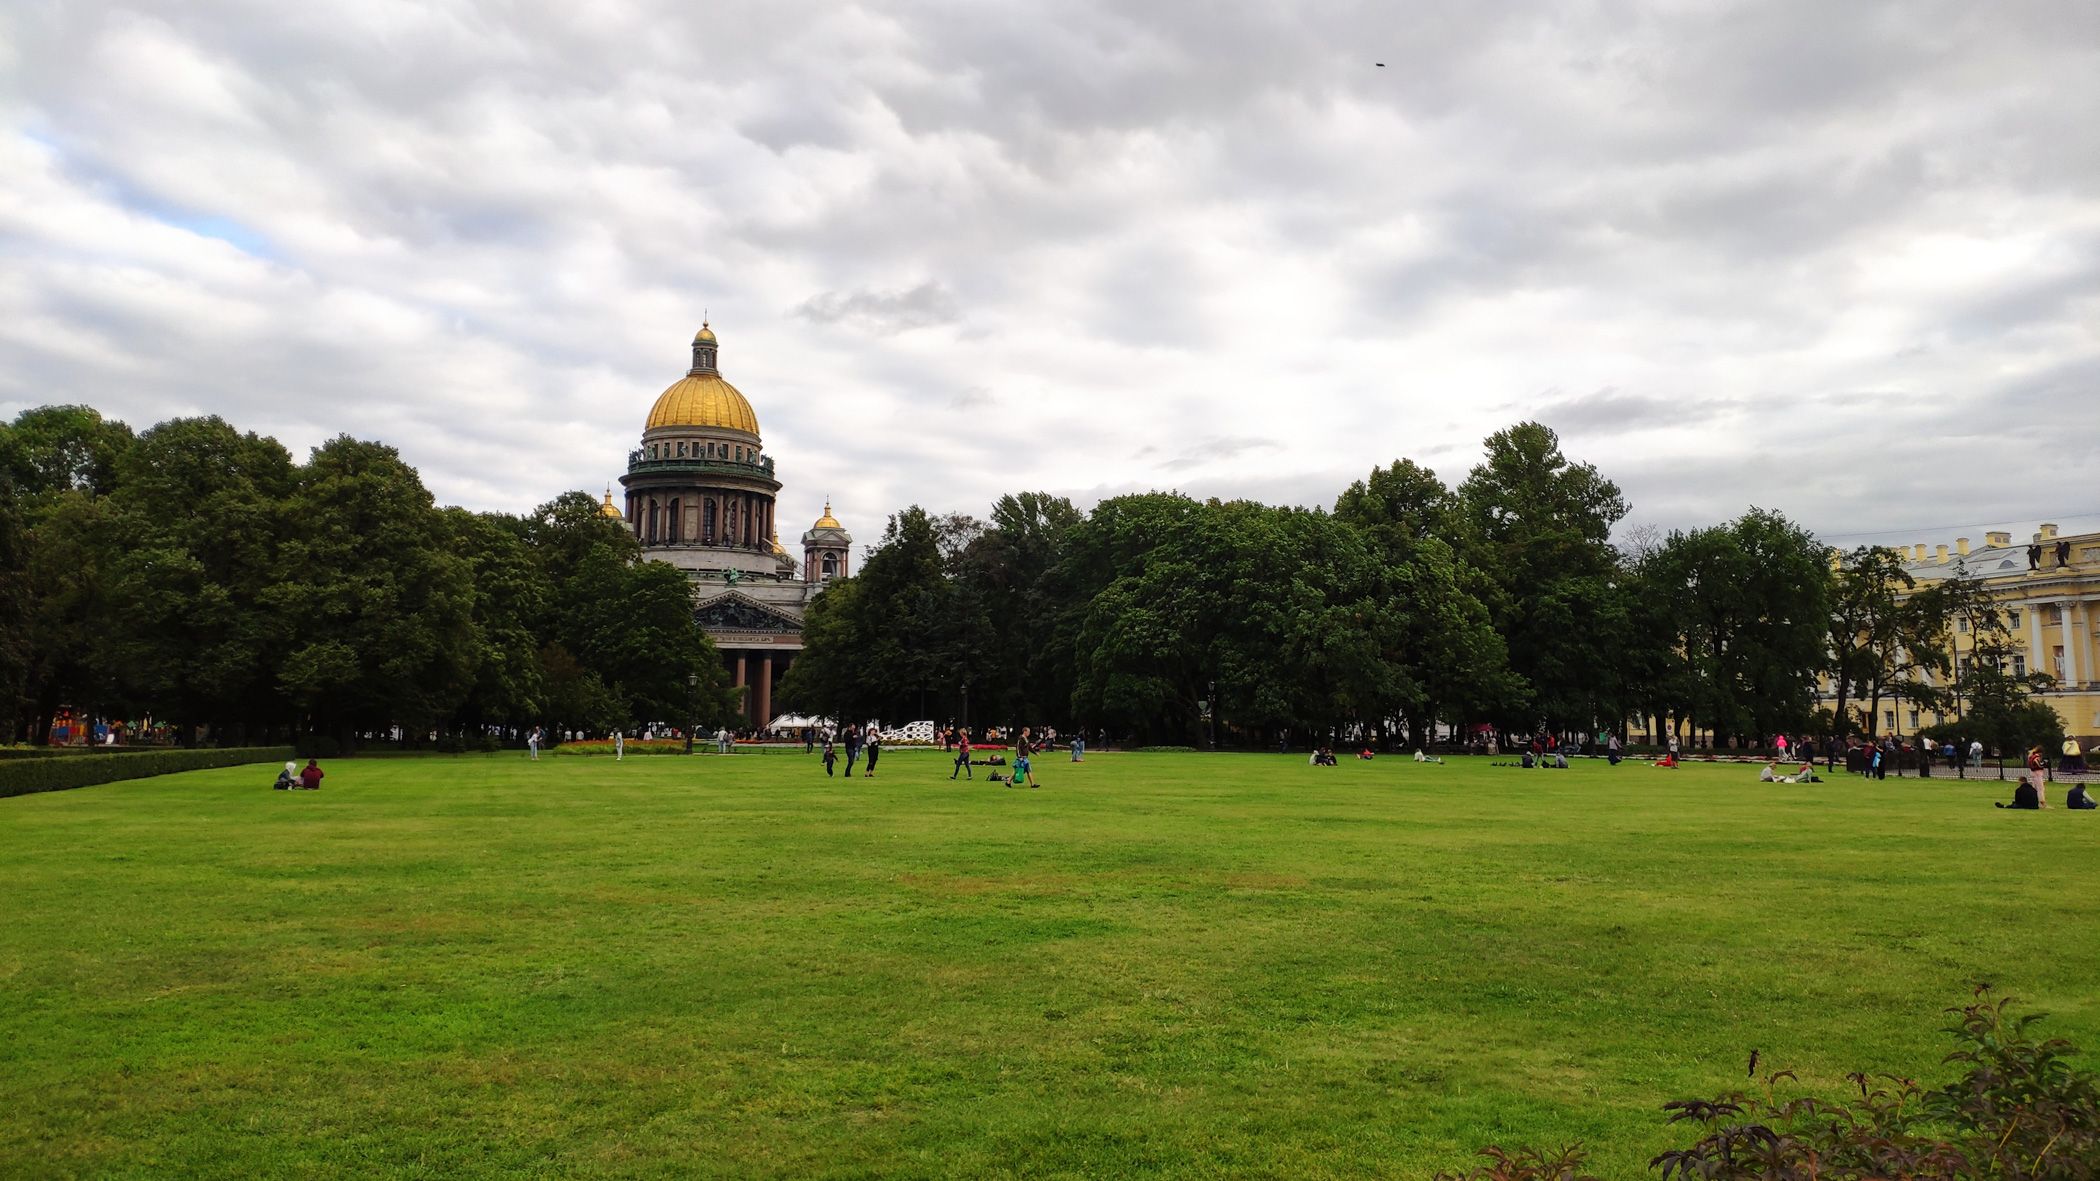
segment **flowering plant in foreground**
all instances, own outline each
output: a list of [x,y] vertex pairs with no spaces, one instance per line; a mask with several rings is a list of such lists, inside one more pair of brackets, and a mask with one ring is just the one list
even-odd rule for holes
[[[1791,1070],[1767,1074],[1760,1093],[1729,1092],[1712,1099],[1687,1099],[1664,1104],[1671,1122],[1695,1125],[1700,1137],[1688,1147],[1660,1153],[1648,1163],[1667,1181],[1766,1179],[1784,1181],[2090,1181],[2100,1177],[2100,1076],[2074,1063],[2078,1051],[2062,1038],[2037,1039],[2028,1032],[2040,1014],[2008,1015],[2011,998],[1992,1000],[1989,985],[1978,985],[1971,1005],[1947,1011],[1959,1017],[1948,1029],[1960,1047],[1942,1061],[1963,1066],[1962,1078],[1928,1092],[1909,1077],[1851,1074],[1852,1091],[1840,1099],[1780,1095],[1780,1083],[1797,1081]],[[1555,1151],[1485,1149],[1490,1162],[1465,1173],[1439,1173],[1438,1181],[1600,1181],[1582,1170],[1588,1158],[1578,1144]],[[1749,1071],[1755,1078],[1757,1055],[1752,1051]]]

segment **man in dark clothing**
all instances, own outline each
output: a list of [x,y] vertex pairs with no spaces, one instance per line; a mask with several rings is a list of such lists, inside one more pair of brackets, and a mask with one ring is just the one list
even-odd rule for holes
[[1995,806],[1999,808],[2008,808],[2020,810],[2040,810],[2039,791],[2023,776],[2015,788],[2014,798],[2011,804],[1996,801]]
[[862,747],[862,741],[859,729],[856,725],[848,724],[844,737],[846,752],[845,777],[853,777],[854,766],[860,755]]
[[2067,808],[2075,810],[2094,810],[2100,806],[2088,793],[2083,783],[2072,785],[2067,795],[2065,803]]

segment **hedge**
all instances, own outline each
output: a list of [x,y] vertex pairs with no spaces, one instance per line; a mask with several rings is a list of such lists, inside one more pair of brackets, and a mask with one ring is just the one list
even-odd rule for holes
[[59,758],[19,759],[0,762],[0,798],[74,788],[193,770],[264,763],[280,763],[294,758],[292,747],[253,747],[245,748],[173,749]]

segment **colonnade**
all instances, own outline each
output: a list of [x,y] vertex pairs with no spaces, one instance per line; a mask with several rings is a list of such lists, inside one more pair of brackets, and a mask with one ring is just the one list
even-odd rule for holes
[[723,653],[731,674],[733,686],[739,689],[746,724],[755,728],[769,724],[773,715],[773,691],[776,680],[784,674],[792,659],[792,652],[778,649],[739,650],[726,648]]
[[[2028,617],[2028,648],[2031,672],[2042,672],[2057,677],[2062,688],[2068,689],[2082,684],[2087,678],[2086,666],[2081,660],[2079,641],[2083,632],[2078,609],[2091,600],[2073,598],[2052,600],[2032,600],[2023,604]],[[2052,659],[2053,655],[2045,645],[2045,629],[2055,628],[2061,640],[2062,660],[2060,666]],[[2054,607],[2056,618],[2045,623],[2044,614],[2047,607]]]
[[695,544],[755,548],[763,548],[774,535],[774,500],[761,493],[713,493],[665,498],[659,496],[629,493],[628,519],[634,523],[637,535],[643,544]]

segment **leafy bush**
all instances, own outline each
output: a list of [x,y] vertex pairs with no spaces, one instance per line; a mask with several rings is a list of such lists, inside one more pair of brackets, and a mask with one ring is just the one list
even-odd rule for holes
[[[1709,1100],[1679,1100],[1664,1105],[1671,1122],[1697,1125],[1701,1135],[1690,1147],[1661,1153],[1649,1162],[1666,1181],[1740,1181],[1753,1178],[1781,1181],[2090,1181],[2100,1177],[2100,1076],[2073,1063],[2077,1050],[2062,1038],[2036,1039],[2028,1029],[2041,1015],[2008,1016],[2010,998],[1993,1000],[1983,985],[1949,1029],[1960,1047],[1942,1061],[1963,1066],[1962,1078],[1930,1092],[1906,1077],[1849,1075],[1856,1092],[1840,1101],[1778,1094],[1781,1081],[1797,1081],[1790,1070],[1767,1075],[1762,1095],[1731,1092]],[[1597,1181],[1579,1171],[1586,1158],[1578,1146],[1551,1156],[1532,1150],[1485,1149],[1489,1163],[1462,1174],[1439,1173],[1439,1181]]]
[[330,735],[308,734],[300,737],[297,743],[297,753],[299,757],[317,759],[332,759],[340,756],[340,742]]
[[287,761],[295,756],[290,747],[149,750],[118,754],[103,754],[64,758],[0,761],[0,798],[73,788],[199,769]]

